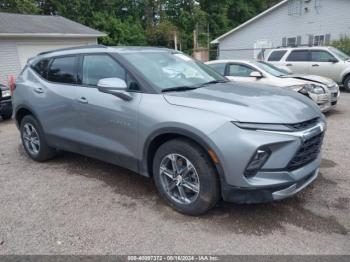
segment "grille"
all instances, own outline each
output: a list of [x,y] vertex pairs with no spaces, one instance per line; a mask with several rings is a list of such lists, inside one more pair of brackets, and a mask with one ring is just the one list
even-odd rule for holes
[[287,126],[292,129],[294,129],[294,131],[298,131],[307,129],[313,127],[319,120],[319,118],[315,118],[313,119],[299,123],[293,124],[288,124]]
[[288,166],[288,170],[294,170],[302,167],[315,160],[318,156],[321,150],[321,148],[324,136],[324,132],[320,134],[315,136],[303,142],[301,146],[294,157],[291,161]]

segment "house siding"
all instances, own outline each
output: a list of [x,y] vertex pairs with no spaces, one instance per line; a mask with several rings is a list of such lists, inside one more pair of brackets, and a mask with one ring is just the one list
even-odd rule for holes
[[98,43],[96,37],[88,38],[24,38],[26,37],[18,38],[10,38],[2,37],[0,40],[0,83],[6,84],[9,76],[13,76],[16,77],[20,72],[22,68],[25,64],[27,59],[30,58],[24,55],[22,50],[30,46],[38,46],[37,51],[41,52],[64,47],[77,46],[81,45],[94,44]]
[[[259,40],[266,40],[271,43],[271,47],[277,47],[282,45],[282,39],[285,37],[301,37],[301,44],[309,44],[310,35],[325,35],[330,34],[330,40],[335,40],[344,35],[350,35],[350,15],[349,17],[350,4],[350,0],[321,0],[321,7],[316,9],[314,0],[312,0],[308,3],[302,0],[302,11],[301,15],[288,15],[288,3],[282,5],[271,12],[233,33],[219,40],[219,59],[250,59],[254,58],[254,44]],[[309,7],[306,13],[304,7]]]

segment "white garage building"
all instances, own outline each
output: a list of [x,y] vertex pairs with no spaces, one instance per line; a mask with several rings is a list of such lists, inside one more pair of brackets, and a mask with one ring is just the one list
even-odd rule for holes
[[25,15],[21,14],[5,13],[0,13],[0,83],[6,83],[9,76],[17,76],[28,59],[44,51],[81,45],[96,44],[98,37],[106,36],[105,34],[73,21],[60,16]]

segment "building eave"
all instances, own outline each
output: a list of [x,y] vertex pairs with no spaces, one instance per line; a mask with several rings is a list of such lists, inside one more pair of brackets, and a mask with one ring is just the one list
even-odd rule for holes
[[55,38],[95,38],[107,36],[108,35],[103,33],[91,34],[71,34],[51,33],[0,33],[0,37],[6,37],[25,38],[38,38],[42,37]]
[[283,5],[287,3],[290,0],[284,0],[279,3],[266,10],[258,15],[249,20],[235,28],[220,36],[211,42],[211,44],[219,44],[220,40],[221,40],[227,36],[230,35],[246,26],[257,20],[271,12]]

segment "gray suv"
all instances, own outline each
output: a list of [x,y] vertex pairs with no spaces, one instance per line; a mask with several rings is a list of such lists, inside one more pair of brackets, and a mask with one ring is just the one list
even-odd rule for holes
[[44,161],[53,157],[58,150],[70,151],[118,165],[148,177],[152,177],[161,196],[167,203],[180,212],[191,215],[199,215],[210,209],[221,199],[238,203],[256,203],[283,199],[297,193],[316,179],[320,163],[320,152],[326,124],[325,119],[315,103],[296,92],[255,85],[230,82],[207,66],[177,51],[161,48],[110,48],[102,46],[58,50],[41,54],[30,60],[16,81],[13,97],[14,113],[25,151],[35,161]]

